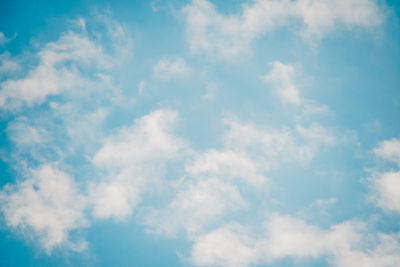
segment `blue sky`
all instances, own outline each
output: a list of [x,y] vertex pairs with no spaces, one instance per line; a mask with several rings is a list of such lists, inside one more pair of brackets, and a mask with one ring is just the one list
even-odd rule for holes
[[400,261],[400,44],[399,5],[398,1],[340,0],[154,1],[1,1],[0,9],[0,266],[222,266],[231,267],[254,266],[397,266]]

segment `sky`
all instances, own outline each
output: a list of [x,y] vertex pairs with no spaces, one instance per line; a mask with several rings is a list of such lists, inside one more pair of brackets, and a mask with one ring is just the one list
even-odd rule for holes
[[226,267],[271,266],[398,267],[400,258],[400,2],[392,0],[269,0],[73,1],[4,1],[0,1],[0,266],[217,266]]

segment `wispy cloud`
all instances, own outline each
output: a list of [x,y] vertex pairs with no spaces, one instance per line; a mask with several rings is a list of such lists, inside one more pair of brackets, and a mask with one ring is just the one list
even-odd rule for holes
[[216,229],[196,239],[191,252],[191,261],[198,266],[225,266],[234,267],[273,263],[289,256],[298,261],[323,257],[328,257],[330,263],[337,267],[353,266],[359,264],[366,266],[395,266],[400,258],[398,252],[400,248],[399,238],[396,234],[390,235],[381,233],[375,234],[370,233],[364,222],[350,221],[334,225],[327,229],[322,229],[299,219],[274,213],[265,223],[265,233],[256,235],[251,229],[236,223],[231,223]]
[[153,69],[153,72],[156,77],[163,80],[169,80],[175,77],[181,77],[187,75],[191,72],[191,69],[182,58],[180,58],[174,61],[171,61],[167,59],[160,59],[155,65]]
[[285,27],[292,28],[308,40],[319,39],[342,27],[347,29],[362,28],[370,28],[381,24],[384,19],[384,15],[374,0],[324,1],[310,1],[306,0],[286,1],[262,0],[254,1],[250,4],[244,4],[240,14],[224,14],[217,11],[213,4],[206,0],[194,0],[182,10],[186,19],[189,44],[192,51],[196,53],[206,53],[213,57],[230,60],[238,55],[249,52],[253,40],[278,28]]

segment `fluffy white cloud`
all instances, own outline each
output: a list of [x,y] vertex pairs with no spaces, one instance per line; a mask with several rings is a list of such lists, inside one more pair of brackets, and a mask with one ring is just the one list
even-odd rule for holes
[[278,61],[274,62],[271,62],[272,68],[271,72],[262,77],[262,80],[265,82],[272,83],[281,98],[284,102],[288,102],[292,104],[300,104],[301,100],[299,90],[293,80],[293,66],[284,64]]
[[378,147],[374,149],[375,154],[379,156],[388,161],[395,163],[400,167],[400,140],[394,138],[390,140],[386,140],[380,143],[379,143]]
[[[400,212],[400,171],[390,171],[386,172],[379,172],[374,175],[370,180],[373,190],[373,199],[376,204],[381,207],[385,209],[393,211]],[[399,168],[400,166],[400,141],[396,139],[381,141],[374,150],[375,154],[380,157],[390,162],[396,163]]]
[[191,260],[195,265],[202,266],[213,266],[236,267],[246,266],[257,263],[259,261],[256,249],[256,241],[248,235],[246,228],[238,224],[232,224],[219,228],[205,235],[198,238],[193,246],[191,253]]
[[375,196],[375,200],[377,204],[385,209],[391,210],[393,211],[400,212],[400,171],[395,172],[388,172],[380,173],[377,178],[372,180],[373,187]]
[[50,165],[44,165],[32,171],[28,174],[32,177],[13,185],[6,185],[0,192],[0,209],[4,215],[7,226],[20,230],[24,234],[30,236],[33,230],[34,236],[39,238],[45,249],[49,252],[56,246],[67,245],[70,249],[83,250],[86,245],[85,240],[74,243],[69,240],[69,231],[88,225],[85,216],[84,211],[86,207],[86,200],[80,193],[73,179],[65,173]]
[[153,209],[149,210],[145,217],[145,222],[150,231],[166,235],[173,236],[182,229],[190,236],[197,234],[220,219],[229,212],[237,210],[244,205],[244,201],[241,196],[238,189],[232,185],[226,184],[216,178],[211,178],[206,180],[202,180],[192,183],[186,183],[181,186],[171,202],[165,207],[159,210]]
[[322,229],[292,217],[273,214],[265,224],[265,232],[256,234],[246,227],[236,224],[225,225],[197,238],[192,248],[191,259],[193,263],[199,266],[223,266],[234,267],[249,266],[254,264],[271,263],[286,257],[292,257],[298,260],[309,260],[324,257],[331,265],[340,267],[361,266],[379,266],[392,267],[396,266],[400,258],[399,234],[393,234],[371,233],[361,222],[346,222],[332,226],[330,229]]
[[171,61],[167,59],[160,59],[155,65],[153,69],[153,72],[156,77],[160,79],[167,80],[168,80],[174,77],[181,77],[191,72],[191,69],[182,58],[180,58],[174,61]]
[[120,129],[117,134],[105,142],[102,148],[97,151],[92,160],[95,165],[106,172],[107,180],[98,185],[92,186],[92,194],[91,198],[94,206],[94,215],[98,217],[105,218],[114,216],[119,219],[126,217],[132,212],[139,200],[141,191],[148,185],[152,183],[155,184],[157,180],[163,173],[166,162],[171,159],[175,158],[184,147],[184,142],[170,134],[172,128],[178,120],[178,114],[171,110],[157,110],[135,121],[134,125]]
[[[126,55],[123,49],[128,47],[130,38],[119,24],[103,16],[101,21],[94,19],[87,28],[86,23],[82,19],[80,31],[64,31],[56,41],[45,44],[33,56],[27,50],[13,58],[7,51],[0,56],[0,75],[7,74],[0,84],[0,109],[11,110],[18,115],[10,114],[6,131],[10,146],[6,160],[18,171],[16,183],[7,185],[0,191],[1,205],[0,211],[4,214],[6,224],[11,228],[21,230],[23,237],[30,239],[37,236],[42,247],[49,253],[56,247],[72,250],[83,250],[86,245],[85,241],[74,239],[75,230],[88,224],[89,217],[85,215],[92,202],[75,183],[73,178],[59,169],[69,169],[81,179],[87,178],[87,172],[96,172],[88,158],[98,147],[104,135],[99,129],[108,112],[109,106],[118,100],[119,91],[110,77],[121,61],[121,55]],[[23,116],[19,115],[21,107],[31,106],[45,102],[52,96],[58,95],[39,110],[32,109],[28,112],[23,111]],[[36,66],[32,68],[22,62],[31,56],[38,60]],[[102,190],[105,199],[112,199],[112,190]],[[74,160],[74,169],[69,166],[68,160]],[[99,181],[98,189],[103,189],[103,184]],[[95,34],[87,29],[97,28]],[[98,217],[103,216],[94,211]]]
[[90,191],[90,201],[94,204],[93,213],[94,217],[98,218],[103,219],[114,217],[118,220],[123,220],[126,216],[130,215],[135,207],[139,201],[139,186],[135,186],[133,183],[125,181],[112,181],[108,182],[102,182],[98,184],[92,184]]
[[307,38],[321,38],[341,25],[347,28],[361,27],[359,28],[367,28],[379,25],[383,19],[382,12],[374,0],[336,0],[332,1],[324,0],[313,1],[307,0],[284,1],[268,0],[256,0],[249,4],[244,4],[241,14],[220,14],[211,3],[206,0],[193,0],[191,4],[184,7],[183,12],[186,18],[188,36],[191,50],[195,52],[205,52],[213,56],[217,56],[224,59],[230,59],[239,54],[248,52],[252,42],[256,38],[279,27],[288,26],[298,23],[301,27],[291,27],[300,30],[301,34]]
[[[105,88],[109,90],[117,90],[113,85],[108,74],[111,70],[127,58],[131,48],[131,39],[121,25],[105,16],[100,16],[95,24],[103,28],[103,35],[97,33],[93,34],[87,31],[65,31],[58,40],[45,44],[35,56],[39,63],[33,68],[24,70],[22,78],[14,79],[8,79],[0,83],[0,109],[15,110],[25,105],[30,106],[43,103],[49,96],[60,95],[82,99]],[[9,60],[6,54],[0,68],[6,71],[16,70],[17,62]],[[109,98],[115,97],[116,92],[112,92],[113,96],[109,96]],[[105,38],[112,41],[104,42]]]
[[23,104],[31,105],[43,102],[47,96],[58,94],[66,90],[73,90],[87,83],[75,67],[66,67],[62,65],[66,63],[78,64],[91,64],[103,66],[107,65],[103,60],[105,56],[97,45],[85,37],[69,32],[53,43],[49,43],[39,54],[40,60],[39,65],[34,69],[28,72],[27,77],[19,80],[7,80],[1,84],[0,99],[0,106],[7,109],[16,108]]

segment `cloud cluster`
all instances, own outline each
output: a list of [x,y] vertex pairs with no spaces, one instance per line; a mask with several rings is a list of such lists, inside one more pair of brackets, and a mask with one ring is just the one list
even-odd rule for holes
[[338,267],[363,266],[372,266],[393,267],[397,265],[400,259],[400,235],[389,235],[381,233],[371,233],[362,222],[350,221],[334,225],[327,229],[323,229],[309,224],[302,220],[278,214],[272,214],[264,225],[264,232],[255,234],[251,229],[237,223],[228,224],[214,230],[196,239],[191,252],[191,261],[198,266],[216,266],[239,267],[248,266],[256,264],[268,264],[290,256],[300,262],[323,257],[327,257],[331,264]]
[[[175,192],[169,203],[159,208],[149,207],[145,214],[144,222],[149,232],[170,236],[176,236],[182,230],[190,240],[197,240],[217,226],[223,224],[226,219],[233,215],[259,208],[250,203],[253,194],[258,191],[267,192],[269,179],[267,175],[269,170],[279,168],[283,165],[291,164],[300,162],[306,165],[311,162],[321,146],[333,144],[334,139],[322,126],[316,125],[306,128],[299,126],[295,129],[279,131],[275,129],[266,129],[258,125],[225,119],[224,121],[230,128],[224,136],[225,143],[223,149],[211,149],[201,153],[197,152],[194,156],[185,166],[185,175],[178,183],[173,185],[171,189]],[[225,248],[231,244],[220,244]],[[213,261],[212,266],[217,264]]]
[[[374,197],[373,197],[376,204],[384,209],[396,212],[400,212],[400,170],[390,170],[390,171],[376,173],[373,178],[370,179],[372,184]],[[400,140],[396,139],[382,141],[374,150],[375,154],[380,157],[389,162],[395,163],[398,169],[400,168]]]
[[75,243],[70,241],[68,236],[69,232],[75,229],[86,226],[88,223],[85,216],[86,200],[79,190],[72,177],[62,171],[58,170],[56,166],[48,165],[43,165],[36,169],[29,170],[27,179],[16,184],[12,185],[6,185],[0,192],[0,209],[5,216],[5,220],[8,226],[23,232],[30,238],[34,237],[31,232],[37,233],[44,248],[49,252],[56,246],[67,245],[70,249],[81,250],[86,247],[85,241],[81,240]]
[[[33,55],[27,52],[27,56],[37,59],[36,65],[22,68],[21,57],[12,58],[10,53],[6,52],[1,55],[0,76],[5,72],[19,72],[0,82],[0,108],[10,121],[5,131],[11,144],[6,161],[15,171],[16,183],[5,185],[0,192],[1,199],[0,208],[4,216],[5,223],[28,239],[39,240],[42,247],[50,254],[54,248],[66,248],[80,251],[86,248],[86,242],[80,238],[70,237],[80,228],[88,226],[90,222],[88,215],[92,196],[87,194],[86,181],[76,184],[77,178],[81,181],[87,178],[85,171],[88,167],[86,153],[93,153],[104,135],[98,130],[108,114],[107,109],[116,103],[121,104],[118,88],[113,83],[110,77],[115,68],[123,61],[116,56],[122,54],[123,49],[130,45],[130,37],[125,34],[123,29],[117,22],[102,17],[93,19],[87,28],[85,20],[80,19],[80,30],[70,30],[63,32],[57,40],[46,43]],[[107,49],[102,45],[101,39],[106,38],[110,33],[114,37]],[[95,35],[87,29],[93,26],[103,30],[103,35]],[[71,167],[69,160],[80,162]]]
[[370,28],[381,24],[384,18],[383,13],[374,0],[337,0],[331,1],[323,0],[319,1],[301,0],[290,1],[262,0],[256,0],[249,4],[244,4],[240,14],[221,14],[208,0],[194,0],[182,10],[185,16],[187,25],[187,33],[191,50],[196,53],[203,52],[216,57],[229,60],[240,54],[248,53],[253,40],[280,27],[291,27],[307,39],[319,39],[329,34],[337,28],[342,27],[350,29],[357,28]]
[[38,53],[39,59],[39,65],[34,69],[28,72],[27,77],[16,80],[8,80],[0,84],[1,89],[0,94],[0,107],[7,109],[15,109],[25,104],[29,106],[38,103],[42,103],[48,96],[55,95],[87,86],[87,82],[82,76],[78,69],[82,64],[86,67],[94,66],[103,68],[107,66],[107,62],[101,48],[87,38],[68,31],[58,41],[50,43]]
[[[97,220],[128,220],[135,212],[148,232],[173,237],[182,234],[192,244],[188,261],[194,265],[235,267],[274,263],[287,257],[304,261],[321,258],[336,266],[396,266],[400,260],[400,234],[378,233],[361,221],[347,220],[324,229],[316,223],[311,224],[297,217],[267,211],[261,198],[268,194],[277,171],[284,169],[309,167],[322,149],[337,144],[339,140],[333,131],[321,123],[313,122],[305,124],[298,121],[292,126],[271,127],[267,122],[255,122],[225,117],[219,122],[227,129],[221,136],[222,144],[204,149],[194,149],[187,140],[175,133],[180,115],[178,111],[167,108],[158,108],[139,116],[135,113],[129,124],[113,121],[107,131],[101,128],[113,109],[121,109],[126,98],[113,80],[114,71],[127,55],[131,53],[131,39],[122,26],[107,17],[99,16],[106,26],[102,33],[112,42],[111,49],[90,33],[90,27],[84,19],[75,20],[81,31],[66,31],[56,40],[45,44],[36,55],[38,62],[19,76],[0,82],[0,108],[14,114],[7,126],[6,132],[11,145],[9,163],[15,167],[17,179],[0,190],[0,209],[6,225],[29,239],[39,240],[41,246],[49,253],[56,248],[83,251],[88,244],[75,233]],[[190,47],[195,52],[204,52],[226,59],[246,52],[254,39],[279,27],[290,26],[306,38],[322,38],[339,27],[356,28],[370,28],[380,24],[383,18],[382,12],[373,0],[324,1],[298,0],[291,1],[257,0],[245,5],[240,15],[221,14],[207,0],[195,0],[183,9],[186,18]],[[325,107],[303,97],[295,78],[296,68],[292,65],[276,61],[271,63],[272,69],[260,79],[273,88],[283,103],[299,108],[303,112],[317,112],[326,111]],[[371,180],[375,194],[375,203],[388,210],[400,212],[400,171],[390,171],[376,174]],[[181,57],[171,61],[163,57],[151,70],[154,78],[165,81],[195,72]],[[400,167],[400,140],[393,139],[381,142],[374,151],[381,158]],[[0,74],[19,70],[23,67],[5,52],[0,57]],[[213,99],[218,87],[211,83],[207,85],[205,99]],[[266,214],[252,222],[239,220],[252,212]],[[336,202],[336,198],[315,202],[322,206]],[[139,85],[139,94],[145,90],[147,84],[143,79]],[[0,32],[0,44],[5,37]],[[25,107],[28,112],[17,113]],[[157,201],[145,201],[152,198]]]
[[106,175],[105,181],[91,187],[91,194],[94,207],[93,213],[95,217],[102,218],[115,217],[121,219],[131,214],[131,213],[139,201],[142,193],[146,186],[150,186],[158,183],[158,178],[162,176],[167,161],[176,157],[180,151],[184,148],[184,142],[169,133],[170,130],[178,119],[178,114],[171,110],[157,110],[139,119],[130,127],[124,127],[118,131],[118,133],[107,141],[104,144],[94,155],[92,161],[96,167],[105,171]]
[[[126,50],[131,49],[131,40],[122,27],[116,22],[105,17],[97,18],[106,29],[106,33],[104,37],[112,37],[112,42],[111,46],[113,51],[106,51],[99,43],[98,37],[92,35],[87,31],[85,26],[83,31],[67,31],[62,34],[58,40],[48,43],[38,51],[35,57],[37,64],[34,68],[28,70],[24,77],[16,79],[8,79],[0,83],[0,108],[6,110],[15,110],[24,106],[30,107],[42,103],[50,96],[62,95],[69,98],[82,99],[93,93],[96,87],[98,94],[100,89],[106,87],[107,90],[114,89],[113,86],[106,86],[110,84],[108,72],[111,68],[121,62],[123,58],[128,56]],[[9,59],[9,55],[7,52],[2,55],[0,59],[2,63],[0,70],[5,71],[17,70],[20,68],[18,62]],[[81,19],[81,22],[85,25],[85,21]]]

